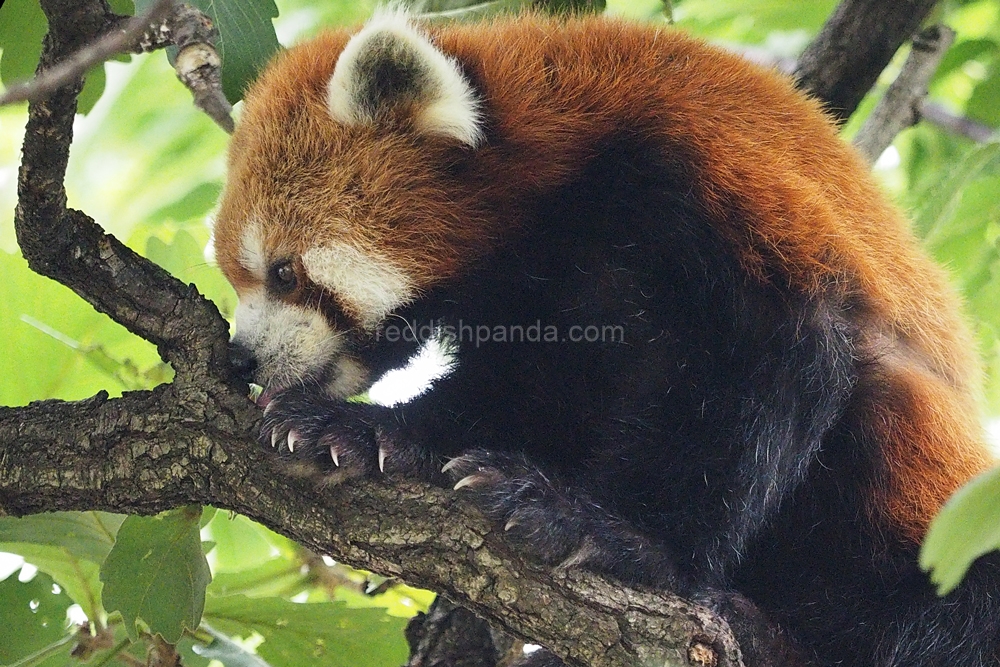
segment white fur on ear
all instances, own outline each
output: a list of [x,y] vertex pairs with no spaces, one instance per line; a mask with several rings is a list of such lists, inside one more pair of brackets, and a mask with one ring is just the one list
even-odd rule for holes
[[369,124],[394,112],[410,113],[417,128],[426,133],[452,137],[472,147],[479,145],[482,139],[480,104],[471,86],[462,73],[456,61],[440,51],[411,23],[404,11],[390,10],[377,13],[363,29],[349,40],[338,60],[328,86],[328,102],[331,114],[336,121],[350,125]]

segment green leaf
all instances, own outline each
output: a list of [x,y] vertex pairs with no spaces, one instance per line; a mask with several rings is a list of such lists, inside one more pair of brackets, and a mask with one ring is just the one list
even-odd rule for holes
[[408,652],[403,635],[406,620],[388,616],[380,610],[351,610],[341,603],[333,602],[296,604],[279,598],[250,598],[239,595],[208,599],[205,615],[206,622],[230,636],[248,637],[257,632],[264,640],[256,652],[275,667],[299,667],[306,662],[313,667],[381,667],[406,663]]
[[1000,142],[990,142],[981,145],[969,152],[947,175],[937,187],[929,188],[925,197],[921,202],[915,218],[916,228],[921,231],[927,243],[933,245],[944,232],[950,219],[961,202],[964,188],[981,174],[1000,154]]
[[[132,365],[141,369],[154,369],[162,366],[154,346],[136,337],[82,300],[69,289],[31,271],[23,258],[0,251],[0,324],[5,344],[0,359],[0,377],[8,380],[0,384],[0,405],[23,405],[33,400],[45,398],[76,400],[91,396],[101,389],[106,389],[113,395],[135,387],[129,379],[116,373],[103,363],[106,358],[133,360]],[[27,322],[41,323],[62,336],[58,338]],[[89,355],[94,350],[100,350],[101,354]]]
[[936,584],[940,595],[946,594],[957,586],[974,560],[980,556],[994,550],[1000,549],[1000,467],[980,475],[957,492],[949,501],[934,520],[924,541],[920,556],[920,566],[930,573],[932,582]]
[[115,543],[115,536],[126,517],[120,515],[94,511],[92,512],[55,512],[32,515],[20,518],[10,517],[0,517],[0,542],[26,542],[61,547],[77,556],[98,563],[102,563]]
[[199,625],[205,602],[205,590],[211,578],[202,548],[199,532],[200,507],[188,507],[162,514],[156,517],[128,517],[121,526],[114,546],[101,568],[100,579],[104,582],[103,603],[108,612],[120,611],[124,619],[126,629],[133,642],[137,639],[136,621],[141,618],[153,633],[159,633],[167,642],[176,643],[185,629],[194,630]]
[[0,518],[0,551],[18,554],[53,578],[82,609],[89,619],[96,619],[101,617],[101,584],[99,578],[99,567],[113,546],[115,534],[125,517],[101,512],[60,512],[34,515],[20,518],[8,517]]
[[135,12],[135,3],[131,0],[109,0],[108,4],[109,4],[113,12],[121,15],[132,16]]
[[[246,88],[256,77],[260,70],[280,47],[271,20],[279,15],[274,0],[190,0],[189,4],[201,10],[212,19],[219,34],[216,45],[223,64],[222,73],[223,89],[230,102],[235,103],[241,99]],[[154,0],[136,0],[136,11],[143,11]]]
[[232,314],[235,308],[236,296],[233,288],[216,266],[207,263],[204,252],[205,242],[207,242],[207,229],[202,225],[199,230],[204,236],[204,241],[199,242],[193,235],[194,228],[178,230],[171,241],[167,243],[158,236],[150,236],[146,243],[145,256],[170,272],[183,282],[194,283],[202,294],[214,302],[224,316]]
[[[208,533],[217,544],[213,566],[213,572],[217,573],[221,571],[232,572],[250,570],[274,561],[276,549],[272,541],[270,531],[245,517],[224,512],[218,512],[208,526]],[[287,563],[297,569],[299,563],[284,559],[278,559]]]
[[208,589],[209,594],[218,597],[230,596],[237,594],[253,597],[271,597],[276,596],[286,598],[296,595],[306,589],[310,582],[302,573],[302,563],[278,557],[246,570],[227,572],[216,572]]
[[157,224],[165,222],[184,222],[204,217],[216,204],[222,189],[222,183],[218,181],[197,183],[190,191],[179,199],[171,202],[150,214],[146,219],[146,224]]
[[255,654],[247,650],[224,635],[203,623],[202,629],[210,633],[214,639],[207,645],[194,647],[194,652],[198,655],[220,661],[227,667],[270,667],[268,663]]
[[970,117],[993,127],[1000,125],[1000,69],[994,59],[993,65],[988,72],[988,76],[977,85],[966,107],[966,114]]
[[[2,615],[0,626],[0,663],[9,664],[52,646],[56,647],[63,643],[68,634],[66,613],[73,600],[53,586],[53,580],[39,571],[30,581],[20,582],[17,573],[0,582],[0,608]],[[57,660],[49,659],[33,663],[46,666],[57,664]]]
[[677,19],[677,25],[708,39],[748,43],[769,43],[788,56],[789,45],[800,49],[823,24],[836,4],[835,0],[814,0],[802,3],[796,3],[794,11],[789,11],[790,4],[773,0],[685,0],[681,3],[674,2],[674,14]]
[[42,40],[47,31],[47,21],[37,0],[6,0],[0,7],[0,47],[3,51],[0,60],[0,77],[7,88],[14,83],[24,81],[33,77],[41,54]]
[[935,72],[935,78],[941,78],[960,68],[969,61],[979,59],[984,56],[990,57],[998,51],[998,45],[994,39],[981,38],[979,39],[968,39],[960,41],[947,51]]
[[0,543],[0,551],[18,554],[58,583],[70,598],[79,605],[88,619],[101,619],[103,610],[100,603],[102,586],[99,577],[100,564],[81,558],[62,548],[43,545],[22,543]]
[[389,615],[404,618],[411,618],[419,612],[426,612],[435,599],[436,594],[430,591],[410,587],[402,584],[398,584],[390,587],[383,593],[376,595],[368,595],[343,586],[337,588],[334,599],[347,603],[350,608],[383,608]]
[[[9,87],[13,84],[29,80],[33,77],[41,55],[42,39],[47,31],[47,21],[37,0],[7,0],[0,4],[0,46],[3,52],[0,61],[0,78],[5,86]],[[105,73],[103,63],[88,71],[83,89],[78,100],[78,112],[85,114],[91,110],[103,93],[105,85]]]

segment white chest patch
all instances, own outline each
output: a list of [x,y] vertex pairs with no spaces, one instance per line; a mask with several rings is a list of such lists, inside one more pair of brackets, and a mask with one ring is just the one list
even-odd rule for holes
[[376,253],[363,252],[352,246],[340,242],[308,250],[301,256],[302,263],[310,279],[337,296],[346,308],[350,308],[366,328],[373,328],[391,311],[411,301],[416,294],[412,282],[405,272],[388,259]]
[[424,393],[432,387],[434,382],[448,375],[455,369],[457,348],[454,340],[441,336],[429,338],[423,343],[416,354],[408,360],[404,367],[390,370],[380,377],[369,389],[368,397],[375,404],[390,407],[406,403]]

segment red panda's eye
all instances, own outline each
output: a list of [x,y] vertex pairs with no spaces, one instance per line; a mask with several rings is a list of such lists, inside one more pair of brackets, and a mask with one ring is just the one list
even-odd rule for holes
[[271,288],[279,292],[288,292],[296,288],[297,283],[297,279],[294,268],[290,260],[284,260],[272,265],[269,275]]

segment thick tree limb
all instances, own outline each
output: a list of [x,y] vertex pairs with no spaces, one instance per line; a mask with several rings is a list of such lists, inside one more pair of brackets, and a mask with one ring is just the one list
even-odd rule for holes
[[0,408],[0,505],[6,513],[17,515],[48,510],[89,509],[148,514],[190,503],[209,504],[240,512],[321,553],[441,592],[516,637],[542,643],[580,664],[600,666],[645,663],[684,665],[693,645],[712,647],[722,665],[738,665],[739,653],[726,625],[702,608],[666,594],[632,590],[581,571],[554,572],[525,563],[502,539],[503,529],[493,525],[455,493],[401,480],[358,482],[322,490],[288,476],[245,437],[258,419],[249,401],[217,383],[199,396],[173,383],[149,392],[135,392],[111,401],[102,395],[77,403],[45,401],[24,408]]
[[938,0],[897,0],[893,2],[882,0],[842,0],[817,36],[800,57],[795,75],[800,85],[825,103],[829,111],[838,119],[847,120],[901,45],[914,34]]

